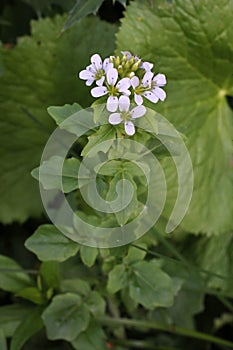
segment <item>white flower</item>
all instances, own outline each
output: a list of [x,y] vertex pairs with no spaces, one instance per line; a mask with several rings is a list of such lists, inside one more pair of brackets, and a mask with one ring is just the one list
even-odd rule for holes
[[130,86],[130,79],[128,78],[123,78],[117,82],[118,78],[118,73],[117,69],[113,68],[110,68],[107,72],[106,77],[107,79],[106,86],[100,86],[93,88],[92,87],[91,93],[93,97],[100,97],[108,94],[109,96],[107,100],[107,110],[111,112],[115,112],[117,110],[118,106],[118,97],[120,94],[129,96],[130,95],[130,91],[128,90]]
[[142,106],[137,106],[132,109],[131,111],[129,110],[130,104],[130,100],[128,96],[123,96],[122,94],[119,99],[119,113],[114,113],[110,114],[109,119],[109,123],[113,125],[116,125],[122,123],[120,122],[124,122],[125,132],[130,136],[134,135],[135,131],[135,127],[133,121],[135,119],[143,116],[146,112],[146,107],[141,105]]
[[164,74],[157,74],[153,79],[153,73],[149,71],[147,71],[144,75],[144,76],[141,82],[137,76],[134,76],[131,80],[131,84],[134,90],[134,97],[135,103],[140,106],[143,102],[143,97],[147,98],[149,100],[154,103],[157,103],[159,100],[164,101],[166,97],[166,92],[160,88],[167,84],[166,83],[166,78]]
[[86,80],[86,85],[88,86],[92,85],[95,80],[98,86],[102,85],[105,79],[106,74],[109,69],[113,67],[113,63],[111,63],[109,58],[106,58],[102,63],[102,61],[101,57],[97,54],[93,54],[91,58],[91,65],[87,66],[85,70],[82,70],[79,74],[79,78],[85,80]]

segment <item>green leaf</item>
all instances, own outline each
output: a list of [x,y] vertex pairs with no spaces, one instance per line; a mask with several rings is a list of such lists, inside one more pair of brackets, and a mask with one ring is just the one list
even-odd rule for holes
[[33,235],[26,240],[25,245],[26,248],[36,254],[38,258],[42,261],[50,261],[52,260],[61,262],[66,260],[70,257],[76,255],[79,249],[79,245],[75,242],[72,241],[63,235],[55,226],[51,225],[42,225],[37,229]]
[[69,341],[73,341],[79,334],[87,329],[89,322],[90,316],[86,305],[82,304],[82,299],[78,295],[70,293],[65,293],[67,294],[58,295],[54,297],[52,302],[45,311],[42,316],[46,327],[48,339],[53,340],[59,339],[63,339]]
[[1,306],[0,309],[0,328],[3,332],[6,338],[7,337],[11,337],[20,323],[23,319],[28,317],[32,310],[32,308],[28,306],[18,304],[14,304],[14,305]]
[[113,269],[110,272],[108,276],[108,280],[107,289],[110,294],[114,294],[127,286],[127,273],[123,264],[118,264],[120,265],[115,265]]
[[[233,2],[229,0],[225,0],[221,3],[214,0],[206,0],[202,2],[174,0],[170,3],[162,2],[149,6],[143,1],[133,1],[127,8],[117,39],[118,51],[126,49],[136,53],[146,60],[155,64],[154,69],[155,73],[161,72],[166,74],[168,82],[166,89],[167,99],[162,103],[150,106],[163,114],[179,129],[187,135],[187,145],[193,162],[195,183],[192,200],[187,214],[181,226],[187,231],[213,233],[229,232],[233,227],[233,196],[232,175],[233,169],[231,164],[232,154],[232,135],[233,131],[232,112],[227,102],[226,95],[233,96],[233,81],[232,66],[233,46],[229,44],[233,41],[233,28],[230,24],[232,20]],[[173,208],[176,194],[176,175],[171,160],[166,160],[165,164],[168,188],[168,198],[166,214]]]
[[[145,244],[138,244],[136,245],[142,248],[142,249],[136,247],[130,246],[127,254],[124,258],[124,263],[129,264],[131,264],[139,261],[144,259],[147,253],[146,251],[146,246]],[[144,249],[145,249],[145,250],[141,250]]]
[[20,350],[22,347],[26,342],[26,341],[43,328],[43,323],[41,317],[42,308],[35,308],[26,319],[23,320],[17,328],[13,336],[11,341],[10,350]]
[[[73,158],[65,159],[65,160],[61,157],[57,156],[53,156],[48,160],[43,162],[40,167],[33,170],[31,175],[38,180],[40,180],[44,188],[49,190],[52,189],[61,189],[64,193],[68,193],[78,188],[78,170],[80,163],[79,159]],[[59,171],[63,163],[62,173],[62,177]]]
[[19,291],[24,288],[28,287],[32,285],[32,282],[30,278],[23,270],[21,266],[12,259],[2,255],[0,255],[0,289],[2,289],[6,291],[15,293]]
[[89,64],[91,55],[97,52],[104,57],[112,53],[114,49],[114,34],[117,27],[95,17],[83,19],[76,25],[61,36],[58,35],[63,26],[65,16],[56,16],[52,18],[46,18],[31,22],[31,35],[20,38],[16,46],[10,50],[5,48],[0,48],[0,52],[5,69],[4,74],[0,79],[0,127],[2,131],[0,156],[1,162],[0,181],[5,185],[0,188],[1,203],[0,208],[0,220],[6,223],[17,220],[22,222],[30,216],[39,216],[43,210],[39,192],[38,184],[31,176],[31,171],[39,165],[42,151],[50,134],[55,126],[46,111],[47,107],[53,105],[61,105],[75,101],[83,106],[90,106],[93,100],[84,82],[77,77],[77,73],[83,69]]
[[55,121],[57,125],[59,125],[63,123],[66,119],[82,110],[82,108],[79,104],[75,103],[71,104],[73,105],[67,104],[66,104],[63,106],[49,106],[47,110],[50,115]]
[[74,278],[72,279],[65,279],[61,281],[61,291],[64,292],[71,292],[79,294],[81,296],[87,296],[90,292],[90,288],[89,284],[85,281],[81,279]]
[[95,318],[96,317],[102,316],[105,312],[106,304],[104,300],[101,296],[97,291],[92,291],[86,300],[87,305],[91,314],[93,314]]
[[7,350],[7,344],[6,339],[2,330],[0,328],[0,349],[3,350]]
[[94,247],[90,247],[82,245],[80,249],[80,256],[82,261],[85,265],[89,267],[93,266],[98,255],[98,249]]
[[[106,124],[101,126],[100,127],[97,131],[90,136],[88,138],[88,142],[87,144],[82,151],[81,155],[84,157],[87,156],[87,155],[89,151],[91,154],[91,149],[107,140],[112,140],[116,139],[116,133],[114,128],[110,124]],[[107,153],[107,152],[111,146],[111,143],[106,143],[106,145],[103,145],[102,149],[101,150],[102,152]]]
[[148,262],[147,261],[143,261],[135,263],[132,267],[133,272],[129,282],[129,289],[130,297],[135,301],[139,303],[148,309],[153,309],[159,306],[166,307],[171,306],[173,302],[174,292],[173,283],[171,278],[164,272],[161,269],[156,262],[152,260]]
[[88,350],[107,350],[107,348],[105,342],[105,336],[103,331],[101,327],[97,324],[93,322],[92,322],[86,331],[81,333],[72,343],[72,346],[77,350],[83,349]]
[[24,299],[28,300],[36,304],[40,305],[45,303],[46,302],[46,298],[42,295],[41,291],[37,290],[39,289],[35,287],[28,287],[26,288],[25,288],[16,293],[16,297],[20,297]]
[[77,2],[76,4],[70,12],[70,14],[67,20],[64,25],[63,30],[64,31],[71,27],[72,26],[82,18],[90,14],[95,13],[96,13],[99,8],[104,0],[76,0]]
[[44,263],[43,261],[40,267],[40,273],[43,282],[47,288],[58,289],[60,286],[60,279],[59,266],[58,262],[54,261],[45,261]]

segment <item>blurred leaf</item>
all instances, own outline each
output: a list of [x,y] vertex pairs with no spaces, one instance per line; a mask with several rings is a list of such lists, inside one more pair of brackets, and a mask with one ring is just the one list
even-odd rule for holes
[[103,2],[105,0],[76,0],[76,4],[70,12],[69,16],[64,25],[63,30],[64,31],[71,27],[72,26],[82,18],[90,14],[95,14]]
[[[191,205],[181,226],[187,231],[211,233],[228,232],[233,228],[232,143],[233,126],[232,121],[232,111],[228,105],[226,95],[233,96],[233,76],[232,66],[233,46],[229,43],[233,42],[233,30],[232,21],[233,1],[225,0],[221,3],[214,0],[199,2],[189,0],[185,1],[174,0],[170,3],[166,2],[154,2],[152,7],[141,1],[133,1],[127,8],[120,31],[117,35],[117,45],[119,51],[126,49],[155,64],[154,71],[166,74],[168,82],[166,89],[167,95],[165,102],[150,106],[163,114],[179,129],[187,136],[187,145],[190,152],[194,168],[195,186]],[[176,198],[177,176],[171,160],[167,159],[165,163],[168,187],[167,215],[173,207]]]
[[66,294],[58,295],[54,297],[51,303],[44,312],[42,316],[46,327],[48,339],[53,340],[60,339],[64,339],[68,341],[73,341],[79,334],[87,329],[89,322],[90,317],[87,306],[83,304],[81,298],[77,294],[67,293]]
[[46,301],[45,297],[42,295],[41,291],[37,290],[39,289],[35,287],[28,287],[26,288],[25,288],[16,293],[16,297],[20,297],[24,299],[28,300],[36,304],[40,305],[45,303]]
[[39,165],[40,158],[47,139],[54,128],[54,123],[46,112],[46,108],[51,105],[61,105],[75,101],[79,102],[84,106],[89,106],[93,100],[84,82],[77,78],[77,73],[89,64],[90,56],[97,52],[105,57],[114,51],[114,35],[116,27],[95,17],[83,19],[74,27],[59,37],[58,35],[64,22],[64,17],[57,16],[53,18],[47,18],[32,22],[32,35],[20,38],[17,45],[10,50],[5,48],[0,49],[5,71],[0,80],[0,127],[2,131],[2,145],[0,153],[1,161],[1,169],[0,178],[2,185],[0,191],[1,200],[0,211],[0,220],[6,223],[16,220],[23,221],[30,216],[38,216],[43,211],[37,182],[31,178],[30,171]]
[[89,267],[93,266],[98,255],[98,249],[94,247],[90,247],[82,245],[80,249],[80,256],[82,261],[85,265]]
[[142,248],[142,249],[132,246],[130,246],[127,254],[124,258],[124,263],[129,264],[131,264],[139,261],[144,259],[147,253],[146,250],[146,245],[144,244],[138,244],[136,245]]
[[75,242],[72,241],[63,235],[55,226],[51,225],[42,225],[37,229],[33,235],[26,240],[25,245],[26,248],[36,254],[41,261],[50,261],[52,260],[61,262],[64,261],[70,257],[75,255],[79,249],[79,245]]
[[[80,163],[79,159],[73,158],[65,159],[65,160],[61,157],[57,156],[53,156],[48,160],[43,162],[40,167],[37,168],[32,171],[32,176],[38,180],[40,179],[44,189],[61,189],[64,193],[68,193],[78,188],[78,170]],[[59,170],[61,168],[63,163],[62,172],[62,177]]]
[[20,350],[27,340],[32,337],[35,333],[39,332],[43,327],[43,323],[41,317],[41,315],[42,309],[38,307],[33,310],[27,318],[22,321],[14,333],[11,341],[10,350]]
[[42,278],[43,283],[45,284],[47,288],[58,289],[60,286],[60,275],[59,266],[58,262],[54,261],[45,261],[44,263],[43,261],[40,267],[40,274]]
[[139,303],[148,309],[153,309],[159,306],[168,307],[173,304],[174,293],[174,289],[172,279],[164,272],[161,269],[156,262],[152,260],[153,261],[143,261],[135,263],[132,267],[132,275],[129,282],[129,289],[130,297],[135,301]]
[[32,281],[28,275],[24,272],[21,266],[12,259],[8,257],[1,255],[0,256],[0,289],[11,292],[15,293],[26,287],[32,286]]
[[1,306],[0,309],[0,328],[3,332],[6,338],[7,337],[11,337],[20,323],[25,318],[31,313],[32,309],[31,307],[24,305],[16,304],[16,303],[12,305]]
[[[114,140],[116,137],[116,133],[114,129],[110,124],[106,124],[101,126],[100,127],[97,131],[90,136],[88,138],[88,142],[86,146],[83,149],[81,154],[83,157],[88,156],[88,152],[90,152],[89,155],[91,154],[91,149],[107,140]],[[105,153],[107,153],[107,152],[111,146],[111,144],[109,141],[104,147],[104,143],[101,150]]]
[[7,344],[5,336],[2,330],[0,328],[0,349],[3,350],[7,350]]
[[102,316],[105,312],[105,310],[106,304],[104,300],[101,296],[97,291],[92,291],[89,295],[86,300],[87,305],[91,314],[93,314],[95,318],[96,317]]
[[61,282],[61,291],[64,292],[70,292],[79,294],[81,296],[87,296],[90,292],[90,288],[89,284],[85,281],[81,279],[74,278],[72,279],[63,279]]
[[73,341],[72,342],[72,346],[77,350],[85,349],[86,350],[107,350],[107,348],[105,342],[105,336],[103,331],[101,327],[97,324],[93,322],[89,325],[89,326],[87,330],[83,332]]
[[110,294],[114,294],[127,286],[127,273],[124,265],[122,264],[118,264],[120,265],[115,265],[108,275],[108,280],[107,289]]

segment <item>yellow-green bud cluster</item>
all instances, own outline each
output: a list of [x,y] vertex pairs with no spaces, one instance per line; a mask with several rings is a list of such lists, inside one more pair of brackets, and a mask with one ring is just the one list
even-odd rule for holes
[[119,56],[111,56],[110,58],[110,62],[112,62],[114,66],[118,71],[119,76],[122,78],[127,77],[131,78],[137,73],[142,62],[139,58],[132,56],[129,59],[126,54],[121,57]]

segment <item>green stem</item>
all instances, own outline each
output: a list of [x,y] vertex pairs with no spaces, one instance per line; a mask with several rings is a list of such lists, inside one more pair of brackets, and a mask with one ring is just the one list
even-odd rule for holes
[[[143,340],[120,340],[110,339],[110,343],[111,343],[114,345],[119,345],[127,348],[128,349],[134,348],[146,350],[144,349],[150,349],[155,350],[155,344],[154,344],[151,342]],[[168,346],[162,346],[156,345],[156,350],[177,350],[177,348]]]
[[196,339],[201,340],[208,342],[230,347],[233,348],[233,342],[228,341],[211,335],[196,331],[191,330],[176,326],[172,326],[162,325],[152,321],[143,321],[134,319],[120,318],[103,317],[98,319],[103,325],[110,326],[116,326],[123,325],[126,327],[131,328],[131,327],[140,329],[141,330],[149,329],[153,329],[167,332],[178,335]]

